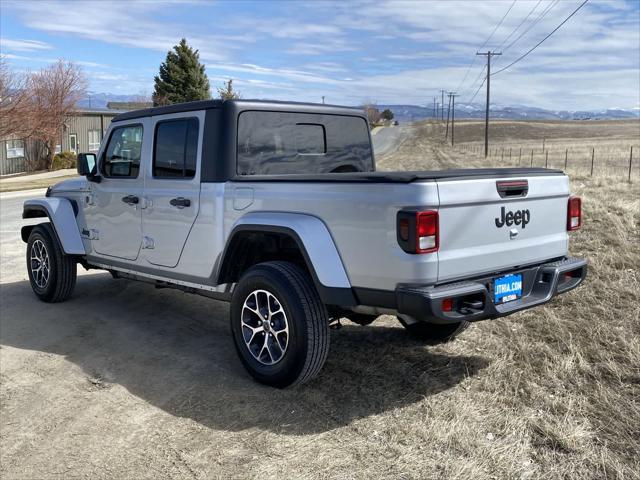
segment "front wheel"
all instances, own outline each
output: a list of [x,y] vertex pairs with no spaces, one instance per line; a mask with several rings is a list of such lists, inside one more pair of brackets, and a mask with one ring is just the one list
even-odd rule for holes
[[50,223],[43,223],[34,227],[29,235],[26,258],[28,274],[32,290],[41,301],[51,303],[66,301],[71,295],[75,287],[77,271],[75,259],[65,254],[61,247]]
[[316,376],[324,364],[329,350],[329,336],[328,315],[310,277],[303,269],[289,262],[275,261],[258,264],[248,270],[240,279],[234,291],[231,303],[231,328],[237,352],[246,369],[258,382],[279,388],[283,388],[307,382]]
[[452,340],[465,330],[469,326],[469,322],[465,321],[449,324],[438,324],[416,321],[408,322],[401,317],[397,317],[399,321],[408,332],[413,336],[417,338],[434,344],[447,342]]

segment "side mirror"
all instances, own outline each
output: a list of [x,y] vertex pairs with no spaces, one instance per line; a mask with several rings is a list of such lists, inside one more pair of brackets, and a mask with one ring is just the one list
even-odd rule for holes
[[100,178],[96,175],[97,169],[97,159],[96,154],[92,153],[80,153],[77,157],[77,170],[78,174],[82,176],[86,176],[90,181],[94,181],[95,179]]

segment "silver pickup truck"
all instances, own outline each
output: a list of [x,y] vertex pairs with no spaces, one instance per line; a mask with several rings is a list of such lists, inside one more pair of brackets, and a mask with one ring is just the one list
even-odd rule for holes
[[67,180],[49,188],[45,198],[29,200],[24,203],[23,218],[47,217],[49,222],[22,227],[22,238],[27,244],[27,269],[33,291],[43,302],[62,302],[71,296],[76,280],[76,266],[109,271],[114,277],[145,281],[231,302],[230,325],[239,357],[254,379],[279,388],[306,382],[320,372],[329,351],[329,324],[344,317],[365,326],[383,314],[395,315],[409,332],[427,342],[449,341],[474,321],[504,316],[540,304],[581,284],[587,272],[586,260],[568,257],[569,232],[582,226],[580,198],[570,196],[568,177],[560,171],[543,169],[482,169],[406,172],[376,172],[368,125],[364,114],[356,109],[323,105],[258,101],[202,101],[124,113],[113,120],[97,153],[78,155],[79,179]]

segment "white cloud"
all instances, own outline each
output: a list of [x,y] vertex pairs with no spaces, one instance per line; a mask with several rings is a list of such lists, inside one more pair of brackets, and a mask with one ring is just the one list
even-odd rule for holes
[[5,52],[8,50],[11,51],[34,51],[49,50],[53,48],[50,44],[41,41],[35,40],[16,39],[0,38],[0,51]]

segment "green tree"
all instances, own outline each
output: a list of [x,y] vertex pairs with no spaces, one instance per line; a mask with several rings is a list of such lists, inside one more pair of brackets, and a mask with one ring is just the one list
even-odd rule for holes
[[239,99],[241,98],[241,94],[233,89],[233,79],[229,79],[228,82],[223,82],[223,87],[218,87],[217,89],[219,96],[222,100],[228,100]]
[[160,66],[159,75],[155,76],[155,84],[153,98],[154,105],[164,105],[201,100],[206,100],[211,98],[210,86],[208,78],[205,72],[205,67],[200,63],[198,50],[194,50],[187,44],[187,40],[183,38],[178,45],[174,46],[167,54],[166,60]]
[[389,121],[393,119],[394,117],[394,116],[393,112],[389,109],[385,109],[382,113],[381,115],[383,119]]

